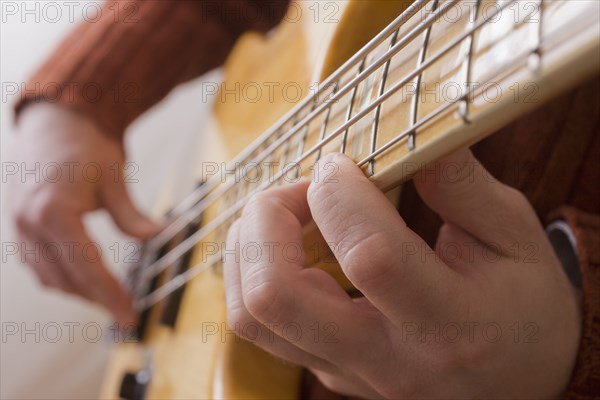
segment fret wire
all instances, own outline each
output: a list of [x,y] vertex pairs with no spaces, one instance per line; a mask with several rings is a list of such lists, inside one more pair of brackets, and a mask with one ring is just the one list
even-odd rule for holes
[[[389,51],[363,71],[363,73],[348,83],[329,100],[333,103],[349,90],[361,82],[384,63],[387,59],[402,49],[431,24],[445,11],[460,0],[449,0],[439,12],[429,16],[416,27],[405,35],[394,47],[392,51]],[[408,8],[392,23],[350,59],[319,87],[324,88],[347,70],[358,60],[393,32],[396,27],[419,11],[428,0],[418,0]],[[203,210],[211,202],[203,201],[201,205],[190,208],[173,220],[158,234],[147,242],[148,246],[155,249],[165,243]],[[294,109],[284,116],[274,127],[267,131],[230,163],[235,165],[246,159],[258,149],[268,137],[269,138],[299,110]],[[212,189],[218,190],[220,181],[216,178],[211,178],[206,185],[206,191],[194,193],[184,200],[186,207],[179,205],[174,209],[180,213],[182,208],[188,208],[191,201],[206,198],[210,195]],[[306,117],[303,123],[307,123],[313,120],[327,105],[322,104]],[[312,101],[319,92],[318,89],[315,94],[306,98],[298,107],[304,106],[308,101]],[[296,132],[293,130],[280,139],[284,140]],[[265,155],[261,153],[259,162],[264,159]],[[279,145],[276,140],[270,147]]]
[[[539,18],[537,23],[532,29],[533,35],[535,35],[535,43],[531,53],[528,59],[528,63],[529,67],[534,73],[538,72],[541,66],[541,49],[542,45],[543,25],[542,26],[543,8],[544,4],[543,0],[539,0],[538,4],[539,12]],[[531,21],[532,16],[530,18],[530,22],[533,27],[533,21]]]
[[[380,155],[395,145],[410,133],[412,129],[410,127],[398,135],[376,151],[357,163],[357,166],[361,167],[368,163],[370,159]],[[454,101],[446,104],[444,106],[433,112],[423,119],[417,124],[416,128],[419,129],[456,105],[459,105],[462,100],[461,97]],[[515,59],[515,64],[525,61],[529,55],[524,54]],[[485,85],[492,82],[489,80],[478,89],[479,94],[483,93]],[[473,92],[475,98],[475,91],[474,93]]]
[[[137,309],[141,310],[150,306],[163,299],[171,293],[205,270],[211,267],[221,260],[221,256],[217,254],[212,256],[207,262],[200,263],[190,268],[184,273],[177,276],[149,294],[143,297],[142,301],[136,304]],[[417,127],[420,127],[453,106],[456,103],[448,103],[439,110],[433,113],[418,123]],[[357,164],[360,168],[377,155],[382,154],[384,147],[387,149],[392,146],[386,145],[367,157]],[[239,211],[239,206],[236,204],[230,208],[228,214],[224,219],[226,220]],[[409,131],[405,131],[389,143],[395,144],[409,133]],[[274,179],[267,187],[271,185],[277,179]],[[211,229],[206,235],[213,231]],[[221,224],[219,222],[217,229]],[[235,208],[235,211],[230,211]]]
[[281,154],[280,156],[278,169],[281,168],[283,168],[286,162],[287,158],[287,152],[289,149],[289,147],[291,139],[289,140],[284,142],[281,147]]
[[[463,64],[465,71],[466,78],[465,79],[465,86],[466,92],[459,106],[458,112],[463,121],[468,124],[470,123],[469,117],[470,94],[471,88],[472,66],[472,61],[474,49],[474,32],[466,39],[468,40],[467,53]],[[471,10],[469,22],[467,30],[471,30],[477,19],[481,2],[481,0],[477,0],[474,6]]]
[[[270,166],[273,166],[274,162],[274,157],[275,153],[274,151],[270,153],[262,160],[261,161],[266,168],[267,164],[270,164]],[[269,178],[269,174],[265,175],[265,180],[268,180]]]
[[[221,260],[220,255],[215,255],[205,262],[194,265],[185,273],[185,279],[178,275],[177,279],[170,281],[146,296],[136,304],[146,307],[150,306],[165,297],[173,291],[177,289],[203,271],[209,268]],[[412,128],[408,128],[400,134],[364,159],[357,163],[357,166],[361,167],[368,163],[371,159],[380,155],[407,136],[410,132]],[[425,125],[449,110],[460,102],[460,98],[453,102],[445,104],[437,110],[431,113],[417,123],[416,128],[419,129]],[[238,207],[237,204],[232,207]],[[236,213],[230,213],[233,215]]]
[[[282,169],[283,169],[287,161],[287,159],[293,138],[292,136],[290,139],[284,142],[281,149],[282,153],[280,159],[280,164]],[[293,127],[297,125],[300,118],[301,113],[298,113],[294,119],[293,126],[292,124]],[[308,125],[304,125],[304,126],[301,131],[298,131],[301,136],[305,130],[308,128]],[[295,155],[294,158],[295,160]]]
[[[144,297],[140,300],[136,302],[136,308],[141,309],[148,308],[157,302],[163,299],[171,293],[210,267],[221,261],[221,256],[217,254],[212,256],[205,262],[196,264],[183,274],[181,274]],[[452,103],[445,104],[442,108],[431,114],[422,121],[419,122],[419,126],[429,122],[434,118],[445,112],[458,103],[459,99]],[[367,163],[371,157],[375,157],[383,152],[382,147],[373,154],[361,161],[358,165],[363,165]],[[394,139],[390,144],[394,144],[407,135],[409,131],[405,131]],[[386,145],[386,148],[391,147]]]
[[538,4],[539,12],[539,17],[537,23],[536,25],[535,23],[535,32],[536,36],[535,41],[535,47],[534,51],[538,53],[542,52],[541,51],[542,43],[542,37],[543,33],[542,28],[543,28],[542,23],[544,0],[539,0]]
[[[175,262],[180,256],[174,256],[181,252],[185,253],[202,240],[225,223],[229,219],[233,217],[242,210],[246,203],[246,197],[238,201],[223,213],[186,239],[160,259],[142,272],[144,278],[153,277],[168,267],[172,263],[160,262],[171,257]],[[169,293],[162,293],[157,301],[158,301],[187,282],[182,276],[182,273],[165,284],[160,287],[171,284]],[[221,258],[214,255],[212,263],[200,263],[187,270],[185,274],[192,274],[194,276],[213,265]],[[264,191],[276,182],[289,171],[293,167],[289,166],[275,176],[273,180],[261,184],[252,194]],[[148,304],[144,300],[157,292],[160,288],[144,297],[141,302],[136,302],[135,306],[139,310],[143,307],[147,307],[153,304]]]
[[[325,115],[325,119],[320,133],[319,136],[319,141],[322,141],[324,137],[331,110],[331,108],[328,108]],[[321,158],[322,148],[319,148],[317,153],[316,160],[318,160]]]
[[544,7],[545,3],[544,0],[539,0],[539,11],[538,32],[538,51],[541,56],[541,52],[543,43],[543,27]]
[[[315,99],[321,88],[325,88],[332,82],[339,78],[368,53],[371,49],[375,47],[384,40],[400,25],[418,12],[428,0],[417,0],[410,6],[389,25],[362,48],[352,57],[341,66],[320,85],[317,91],[312,95],[302,100],[296,108],[291,110],[269,129],[260,136],[229,163],[233,165],[238,165],[247,159],[275,133],[294,116],[296,112],[307,104]],[[194,217],[188,218],[186,215],[190,208],[204,197],[212,190],[221,183],[216,177],[212,177],[202,188],[197,188],[178,204],[173,209],[174,218],[165,221],[166,227],[158,234],[145,244],[150,248],[159,247],[165,243]]]
[[[298,147],[296,151],[296,153],[293,157],[294,160],[298,158],[303,153],[308,135],[310,131],[310,124],[306,124],[302,129],[301,133],[300,134],[300,139],[298,142]],[[317,103],[313,102],[310,108],[309,113],[313,111],[317,105]],[[294,176],[295,179],[299,178],[298,174],[297,170]]]
[[364,159],[357,163],[357,166],[362,167],[366,164],[370,162],[373,158],[383,153],[399,142],[399,141],[408,136],[415,130],[413,129],[419,129],[425,125],[436,117],[442,114],[451,108],[458,103],[460,99],[446,104],[422,119],[413,127],[408,128],[400,134],[391,140],[371,154],[364,158]]
[[[375,109],[374,118],[372,125],[370,144],[370,153],[374,152],[376,149],[378,129],[379,129],[379,123],[382,105],[383,104],[379,104]],[[382,77],[380,81],[380,85],[378,89],[378,96],[381,96],[385,90],[385,87],[391,61],[390,57],[384,65],[382,73]],[[395,45],[399,31],[399,30],[394,32],[391,39],[390,48],[391,48]],[[374,167],[374,159],[369,164],[369,175],[372,176],[375,174]]]
[[[329,107],[328,107],[325,114],[324,121],[323,121],[319,135],[319,142],[322,141],[325,137],[331,112],[332,106],[331,106]],[[321,154],[322,152],[320,147],[315,160],[319,160],[321,158]],[[338,82],[337,81],[334,85],[333,91],[334,95],[337,88]]]
[[[357,166],[361,167],[368,163],[371,159],[380,155],[395,145],[405,137],[409,135],[412,130],[410,127],[388,142],[383,146],[376,151],[357,163]],[[450,109],[454,106],[461,103],[458,102],[462,100],[459,98],[452,102],[446,104],[437,110],[433,112],[423,119],[419,121],[416,127],[418,129],[430,122],[434,119]],[[519,60],[522,61],[522,58]]]
[[[310,130],[309,124],[308,124],[303,128],[303,132],[301,141],[300,141],[298,150],[296,156],[296,158],[301,156],[304,150],[306,143],[307,138]],[[317,105],[317,101],[313,102],[313,103],[309,112],[313,112]]]
[[[293,152],[294,146],[292,146],[293,138],[286,142],[285,148],[283,150],[283,154],[284,152],[286,158],[292,153],[291,158],[292,156],[292,162],[296,159],[297,155],[297,151]],[[299,144],[302,140],[303,142],[303,137],[306,133],[308,129],[308,125],[306,125],[299,131],[298,132],[298,136],[300,139],[299,138],[298,142]],[[282,169],[285,164],[286,163],[282,163]]]
[[[517,0],[509,0],[503,5],[497,8],[488,16],[477,23],[470,32],[466,32],[461,35],[449,43],[423,64],[403,79],[395,84],[387,91],[367,107],[340,127],[321,142],[315,145],[295,163],[299,164],[311,155],[333,140],[339,134],[362,118],[387,99],[425,69],[435,62],[460,43],[470,34],[481,27]],[[245,199],[241,199],[237,204],[210,222],[204,227],[177,246],[151,265],[147,267],[144,276],[148,275],[153,276],[159,273],[171,263],[205,237],[209,233],[203,232],[208,229],[213,230],[213,225],[217,225],[223,222],[222,219],[230,216],[231,210],[237,211],[235,207],[243,207],[244,204],[239,204]],[[273,181],[263,183],[250,194],[252,195],[266,189],[274,182],[283,176],[290,168],[287,169],[277,174]],[[377,155],[381,153],[383,148],[390,148],[388,144],[376,151]],[[453,105],[453,103],[448,103],[447,107]],[[367,156],[366,163],[371,159]]]
[[[206,263],[197,264],[183,274],[179,275],[175,278],[151,293],[147,295],[139,301],[135,302],[138,308],[147,308],[159,301],[184,284],[192,279],[203,271],[207,269],[221,260],[220,256],[216,255],[209,259]],[[452,104],[447,104],[442,108],[447,110]],[[440,110],[435,114],[440,115],[438,114],[444,110]],[[368,158],[363,161],[368,163]],[[381,149],[377,150],[380,154]]]
[[[420,98],[420,93],[422,81],[422,73],[420,73],[417,78],[416,85],[416,90],[411,102],[410,115],[410,126],[413,127],[413,131],[409,134],[408,141],[408,147],[410,151],[414,150],[416,146],[416,133],[414,130],[414,125],[416,124],[418,117],[418,106]],[[417,64],[417,68],[422,65],[425,60],[433,25],[426,30],[422,47],[420,49]],[[438,7],[438,0],[434,0],[432,4],[432,10],[436,10]]]
[[[352,90],[350,101],[347,110],[345,120],[346,122],[351,118],[353,110],[353,106],[355,101],[358,88],[357,84]],[[345,153],[349,130],[350,129],[346,129],[343,134],[342,141],[340,148],[340,153]],[[363,58],[358,68],[357,75],[360,75],[363,71],[366,62],[366,58]]]
[[160,273],[172,263],[198,243],[209,235],[213,231],[224,223],[242,209],[246,202],[246,199],[257,193],[264,191],[276,182],[294,167],[290,165],[283,170],[277,173],[272,180],[264,182],[256,189],[247,196],[239,200],[233,205],[192,235],[190,236],[158,260],[146,268],[142,273],[144,278],[152,277]]

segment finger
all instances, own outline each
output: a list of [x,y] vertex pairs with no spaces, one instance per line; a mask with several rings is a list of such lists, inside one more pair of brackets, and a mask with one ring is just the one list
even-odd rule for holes
[[[480,261],[485,261],[484,257],[488,249],[477,239],[461,228],[448,221],[440,228],[436,242],[435,249],[436,254],[441,258],[445,264],[458,271],[464,273],[469,266]],[[497,253],[494,255],[490,254],[490,256],[498,257]]]
[[68,293],[80,296],[86,298],[85,294],[76,288],[70,281],[59,265],[61,256],[59,247],[54,242],[50,245],[36,231],[36,230],[25,221],[21,221],[18,225],[18,237],[22,246],[21,250],[24,256],[26,263],[33,269],[41,284],[45,286],[59,289]]
[[[28,251],[26,251],[24,255],[26,263],[31,267],[41,284],[46,287],[58,289],[64,292],[80,296],[85,297],[82,293],[74,288],[65,277],[62,271],[56,264],[56,262],[46,262],[41,254]],[[22,238],[22,242],[26,247],[28,249],[33,249],[38,242],[24,238]]]
[[542,229],[529,203],[521,193],[501,183],[491,176],[475,158],[470,150],[464,149],[453,154],[428,167],[414,178],[415,185],[424,202],[445,220],[463,229],[486,245],[507,249],[517,241],[531,236],[533,230],[539,233]]
[[239,252],[231,253],[240,246],[239,233],[240,220],[237,220],[230,228],[227,238],[226,247],[228,251],[224,260],[224,279],[225,283],[228,325],[240,336],[248,340],[274,355],[292,363],[332,373],[337,370],[334,365],[293,345],[276,335],[252,316],[245,307],[242,296],[241,279],[239,264]]
[[[377,399],[382,397],[381,394],[377,393],[371,386],[358,377],[352,376],[344,376],[339,374],[333,375],[326,372],[311,369],[311,371],[326,388],[336,393],[348,396],[353,398],[357,397],[365,399]],[[313,399],[326,398],[332,394],[327,393],[324,394],[317,392],[315,393],[309,393],[307,397]],[[317,385],[315,389],[320,390]]]
[[[316,170],[318,174],[309,189],[308,198],[313,217],[327,242],[332,244],[332,250],[347,277],[382,313],[396,323],[409,320],[435,319],[446,318],[461,309],[461,304],[465,301],[461,296],[462,281],[459,275],[443,263],[419,236],[409,229],[386,196],[370,182],[352,160],[341,154],[331,154],[319,161]],[[322,179],[326,172],[330,172],[327,179]],[[331,176],[331,170],[337,171]]]
[[[302,243],[302,225],[310,220],[310,212],[306,198],[308,182],[302,182],[294,185],[284,186],[253,197],[244,210],[240,228],[240,241],[243,247],[240,262],[242,296],[245,307],[252,316],[278,335],[306,351],[337,365],[359,367],[360,359],[356,350],[369,341],[384,343],[384,331],[379,313],[372,315],[357,307],[332,277],[323,271],[314,268],[304,269]],[[374,344],[370,361],[374,363],[388,354]],[[300,249],[300,254],[288,251],[292,246]],[[330,329],[331,335],[326,335],[326,329]]]
[[79,290],[85,293],[87,297],[107,308],[115,317],[118,322],[124,326],[136,320],[137,316],[133,308],[131,299],[112,274],[108,271],[101,258],[101,251],[98,245],[91,240],[87,234],[79,216],[70,214],[62,216],[57,212],[48,222],[43,233],[52,240],[62,246],[63,256],[59,265]]
[[110,214],[117,226],[125,233],[140,239],[147,239],[159,231],[159,226],[139,211],[132,201],[128,193],[122,176],[115,180],[107,179],[104,183],[100,194],[102,204]]

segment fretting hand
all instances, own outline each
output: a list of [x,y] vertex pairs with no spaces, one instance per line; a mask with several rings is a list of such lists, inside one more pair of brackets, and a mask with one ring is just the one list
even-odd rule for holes
[[[435,250],[430,249],[422,239],[407,227],[394,207],[347,157],[333,154],[320,161],[318,165],[338,164],[337,174],[319,182],[304,182],[271,190],[254,196],[229,232],[227,250],[238,249],[237,256],[227,253],[224,263],[229,326],[240,334],[276,356],[308,368],[331,390],[361,397],[414,398],[543,398],[559,396],[568,382],[577,351],[581,325],[576,294],[568,281],[532,207],[521,193],[492,179],[467,149],[456,153],[431,167],[442,174],[421,173],[413,179],[421,198],[446,221],[439,233]],[[365,297],[351,298],[330,275],[319,269],[305,267],[305,262],[280,251],[286,243],[302,244],[302,226],[313,218],[348,278]],[[294,325],[294,337],[284,328]],[[251,254],[239,250],[261,248]],[[315,336],[314,329],[321,327],[321,336]]]

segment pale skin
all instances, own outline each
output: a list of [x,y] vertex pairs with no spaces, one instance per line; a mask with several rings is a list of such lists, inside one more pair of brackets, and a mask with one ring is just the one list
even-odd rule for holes
[[[327,273],[304,265],[303,259],[286,257],[281,251],[263,251],[256,257],[231,253],[225,257],[224,268],[229,325],[262,348],[286,360],[309,368],[325,385],[334,391],[369,398],[549,398],[561,396],[569,380],[577,354],[581,321],[577,294],[569,283],[533,209],[521,193],[492,179],[467,149],[440,161],[433,169],[460,166],[458,174],[416,175],[415,183],[422,200],[445,220],[433,251],[407,227],[391,203],[346,156],[328,154],[316,168],[329,164],[323,178],[275,188],[253,197],[230,230],[226,247],[239,250],[248,244],[302,243],[302,226],[314,219],[347,277],[365,297],[352,299]],[[137,210],[130,200],[123,181],[109,173],[97,182],[66,178],[57,182],[12,181],[11,203],[20,240],[32,247],[36,243],[90,243],[90,239],[81,218],[90,211],[106,209],[120,229],[136,238],[149,238],[159,227]],[[122,145],[82,116],[53,104],[29,105],[20,116],[17,149],[23,163],[95,162],[107,169],[125,160]],[[102,262],[77,257],[51,262],[29,255],[27,261],[43,284],[102,304],[123,324],[136,319],[131,300]],[[334,341],[314,338],[314,325],[335,327]],[[293,323],[303,334],[291,340],[281,328]],[[250,324],[260,330],[242,329]],[[330,164],[338,166],[333,176]]]
[[[52,254],[44,258],[44,253],[24,252],[28,264],[44,286],[61,290],[84,298],[102,305],[112,312],[123,328],[136,319],[131,299],[106,267],[105,261],[97,258],[93,251],[93,243],[84,227],[82,219],[86,213],[100,209],[108,211],[116,225],[127,234],[140,239],[149,238],[159,227],[136,209],[129,196],[121,172],[114,167],[124,165],[125,156],[122,144],[108,135],[87,118],[58,105],[43,103],[27,106],[20,115],[16,136],[19,164],[31,170],[37,166],[58,165],[60,169],[60,179],[56,168],[47,168],[48,175],[37,179],[31,175],[23,177],[19,174],[11,176],[9,199],[20,243],[25,249],[50,248],[55,245],[61,245],[61,256],[55,258]],[[83,252],[83,248],[92,250],[89,254]]]
[[[439,162],[434,168],[447,174],[418,174],[414,180],[421,198],[446,221],[437,238],[436,258],[421,238],[409,229],[391,203],[346,156],[333,154],[320,161],[321,177],[331,173],[331,164],[339,166],[334,176],[277,188],[255,196],[229,231],[227,249],[239,249],[236,257],[226,256],[224,269],[229,323],[232,328],[266,350],[286,360],[309,368],[328,388],[341,393],[369,398],[551,398],[560,396],[568,382],[578,348],[580,320],[576,294],[565,275],[530,204],[521,193],[494,180],[466,149]],[[267,243],[302,243],[302,226],[313,218],[348,278],[365,297],[352,299],[325,271],[305,267],[304,261],[267,248],[250,254],[240,249]],[[315,322],[321,327],[328,323],[336,327],[334,342],[314,338]],[[282,328],[293,324],[303,335],[285,333]],[[514,248],[532,248],[533,253],[515,255]],[[243,328],[261,326],[262,332]],[[523,329],[516,337],[516,327]]]

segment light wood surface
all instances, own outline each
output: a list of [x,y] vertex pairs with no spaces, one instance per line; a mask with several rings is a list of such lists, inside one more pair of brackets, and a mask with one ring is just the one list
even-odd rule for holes
[[[510,20],[502,20],[475,35],[472,56],[465,58],[465,45],[452,50],[423,73],[417,120],[421,120],[449,102],[449,97],[432,99],[426,94],[466,83],[465,59],[470,62],[470,81],[482,84],[491,80],[502,91],[491,100],[483,93],[473,92],[466,119],[460,115],[458,104],[416,131],[416,149],[410,150],[406,138],[376,159],[372,181],[383,190],[392,189],[411,176],[420,167],[460,147],[470,145],[599,71],[598,37],[564,21],[596,10],[593,2],[575,5],[559,1],[544,1],[541,56],[534,66],[531,49],[521,44],[529,43],[534,25],[524,23],[515,26]],[[124,371],[140,367],[148,350],[152,355],[152,379],[148,398],[298,398],[302,370],[275,359],[253,345],[235,338],[226,326],[223,282],[219,267],[213,267],[190,282],[187,286],[175,330],[153,322],[145,347],[129,344],[118,348],[108,369],[103,398],[116,398],[115,390]],[[314,11],[307,8],[315,2],[299,3],[306,19],[284,22],[275,34],[267,38],[253,34],[244,35],[225,66],[225,87],[253,84],[265,88],[269,82],[292,83],[308,95],[313,84],[323,79],[405,9],[409,3],[402,1],[339,1],[338,23],[314,22]],[[274,97],[263,95],[256,101],[216,101],[214,113],[216,127],[233,155],[237,154],[296,104],[276,89]],[[413,92],[399,91],[383,103],[376,147],[380,147],[411,127]],[[419,54],[425,35],[403,49],[390,63],[387,88],[399,81],[417,67]],[[469,14],[465,12],[460,19],[434,25],[428,45],[428,55],[434,54],[470,27]],[[358,161],[370,154],[369,132],[372,124],[368,122],[353,126],[348,132],[347,154]],[[379,80],[361,83],[354,100],[358,109],[376,98]],[[352,100],[350,96],[345,96],[331,109],[329,133],[345,121],[345,111]],[[315,225],[306,227],[305,244],[306,249],[317,248],[322,256],[330,255]],[[312,265],[329,270],[347,290],[352,289],[335,263],[315,261]],[[232,204],[222,200],[210,206],[202,216],[207,223],[215,218]],[[306,148],[317,143],[320,135],[319,118],[308,128]],[[222,243],[226,231],[226,226],[205,238],[204,242]],[[202,245],[197,245],[192,264],[197,264],[205,258]],[[340,147],[341,136],[324,147],[324,152],[337,151]],[[411,18],[400,30],[399,38],[415,26],[419,21]],[[535,90],[534,101],[525,101],[532,96],[531,83]],[[303,175],[309,175],[309,168],[302,168]],[[482,0],[483,8],[493,0]],[[371,113],[365,120],[372,120]]]

